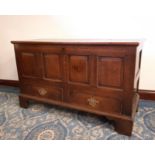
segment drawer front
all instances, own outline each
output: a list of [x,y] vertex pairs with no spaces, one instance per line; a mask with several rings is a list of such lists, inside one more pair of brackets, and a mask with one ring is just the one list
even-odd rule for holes
[[63,99],[63,88],[57,87],[43,86],[39,85],[41,86],[31,85],[33,86],[29,85],[24,85],[23,87],[22,85],[21,92],[21,93],[26,94],[33,96],[37,96],[38,97],[50,99],[60,101],[64,100]]
[[71,104],[75,104],[77,106],[93,110],[101,111],[105,112],[116,113],[121,113],[122,105],[121,106],[121,101],[113,98],[104,97],[95,95],[92,94],[94,93],[90,93],[82,91],[77,90],[73,89],[75,90],[70,90],[69,93],[69,101]]

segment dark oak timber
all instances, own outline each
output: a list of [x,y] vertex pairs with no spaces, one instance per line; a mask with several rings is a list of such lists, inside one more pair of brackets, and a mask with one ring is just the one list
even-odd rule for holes
[[14,45],[20,85],[21,93],[19,97],[21,107],[27,108],[30,100],[35,100],[40,102],[88,112],[104,116],[112,120],[113,120],[116,131],[126,135],[131,135],[133,126],[134,118],[137,109],[139,97],[138,92],[139,79],[141,63],[142,45],[137,41],[114,41],[92,40],[37,40],[35,41],[11,41]]

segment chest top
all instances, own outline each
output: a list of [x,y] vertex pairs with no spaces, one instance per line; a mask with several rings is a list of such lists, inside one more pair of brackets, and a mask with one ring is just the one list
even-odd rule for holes
[[120,47],[120,45],[124,46],[122,45],[129,46],[135,46],[142,45],[143,40],[124,40],[126,39],[121,40],[115,39],[116,40],[112,39],[107,40],[103,39],[38,39],[34,40],[25,40],[15,41],[11,41],[11,43],[15,44],[19,43],[24,44],[63,44],[61,45],[66,44],[68,44],[72,45],[76,44],[85,45],[119,45]]

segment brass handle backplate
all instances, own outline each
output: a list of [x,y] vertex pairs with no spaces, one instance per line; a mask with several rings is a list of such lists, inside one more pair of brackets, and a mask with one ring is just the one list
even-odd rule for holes
[[87,100],[89,105],[93,107],[94,107],[100,102],[93,97],[89,97],[91,98],[87,98],[89,99]]
[[48,92],[43,88],[39,88],[38,91],[41,96],[43,96]]

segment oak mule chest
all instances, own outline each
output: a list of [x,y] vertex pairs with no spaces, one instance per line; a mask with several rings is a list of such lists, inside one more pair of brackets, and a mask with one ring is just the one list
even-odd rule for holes
[[30,100],[34,100],[43,103],[47,103],[92,113],[104,116],[113,121],[114,126],[116,131],[122,134],[131,135],[133,126],[134,118],[137,108],[139,97],[138,93],[139,77],[141,62],[141,57],[142,51],[140,42],[130,41],[113,41],[91,40],[37,40],[35,41],[11,41],[14,45],[21,92],[19,96],[21,107],[27,108]]

